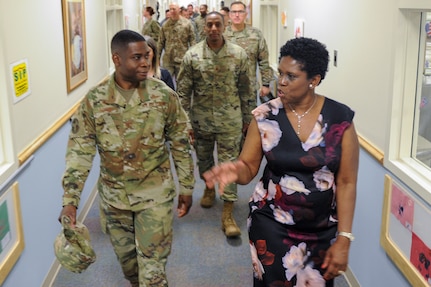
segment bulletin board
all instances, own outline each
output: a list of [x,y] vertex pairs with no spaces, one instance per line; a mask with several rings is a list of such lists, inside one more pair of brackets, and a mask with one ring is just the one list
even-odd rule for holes
[[385,175],[385,188],[380,241],[381,244],[389,256],[411,284],[413,286],[418,287],[423,286],[427,287],[431,286],[431,231],[430,227],[431,217],[431,210],[412,192],[406,190],[388,175]]

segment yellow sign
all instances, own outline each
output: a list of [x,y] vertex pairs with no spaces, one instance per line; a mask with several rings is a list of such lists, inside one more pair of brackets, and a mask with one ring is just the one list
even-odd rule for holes
[[24,60],[11,64],[12,80],[12,81],[14,93],[14,103],[15,103],[21,100],[30,94],[29,77],[27,60]]

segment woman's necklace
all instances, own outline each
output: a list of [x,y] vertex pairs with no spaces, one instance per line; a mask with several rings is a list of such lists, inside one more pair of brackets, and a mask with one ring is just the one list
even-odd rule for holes
[[297,119],[297,129],[296,133],[299,137],[300,136],[301,122],[303,117],[307,115],[311,110],[314,106],[316,102],[317,97],[315,94],[313,104],[301,115],[300,115],[294,110],[290,104],[288,104],[288,105],[292,112],[296,115]]

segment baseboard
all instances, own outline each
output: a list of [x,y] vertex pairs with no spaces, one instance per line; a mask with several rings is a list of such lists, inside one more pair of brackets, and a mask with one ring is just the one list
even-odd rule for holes
[[347,268],[346,272],[344,274],[346,280],[350,287],[361,287],[359,283],[353,273],[350,268]]
[[[43,282],[41,286],[42,287],[51,287],[54,282],[57,275],[61,267],[61,266],[57,259],[54,259],[54,261]],[[81,211],[76,219],[82,222],[84,221],[95,200],[98,195],[97,190],[97,184],[96,184],[87,201],[82,208]]]

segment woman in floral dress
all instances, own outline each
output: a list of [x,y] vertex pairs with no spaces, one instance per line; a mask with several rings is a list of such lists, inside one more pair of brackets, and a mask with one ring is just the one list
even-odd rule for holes
[[207,185],[211,187],[218,183],[220,194],[226,185],[232,182],[247,184],[258,174],[263,155],[267,162],[262,177],[256,186],[250,201],[250,214],[248,220],[249,235],[254,275],[254,286],[312,287],[333,286],[333,278],[342,274],[347,269],[350,244],[354,239],[351,232],[355,205],[359,150],[359,145],[353,122],[354,112],[345,105],[319,94],[315,93],[315,89],[325,77],[328,66],[329,56],[325,46],[316,40],[308,38],[296,38],[288,41],[281,49],[280,53],[277,98],[259,106],[253,111],[254,119],[250,125],[244,147],[237,161],[224,163],[214,167],[204,175]]

